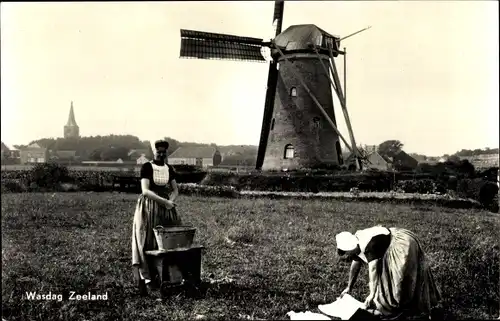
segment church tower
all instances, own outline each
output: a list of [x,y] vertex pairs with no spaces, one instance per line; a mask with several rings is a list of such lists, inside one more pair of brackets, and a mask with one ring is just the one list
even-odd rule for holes
[[73,102],[71,101],[70,111],[68,120],[67,124],[64,127],[64,138],[78,138],[79,136],[79,128],[77,124],[75,119],[73,106]]

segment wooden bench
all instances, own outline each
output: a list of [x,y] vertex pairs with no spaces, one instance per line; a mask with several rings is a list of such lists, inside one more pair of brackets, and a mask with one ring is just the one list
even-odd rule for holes
[[165,285],[179,285],[186,281],[192,284],[200,284],[201,280],[201,262],[202,252],[205,248],[202,246],[193,246],[189,248],[182,248],[166,250],[156,250],[146,251],[146,257],[152,273],[158,275],[160,280],[160,284]]

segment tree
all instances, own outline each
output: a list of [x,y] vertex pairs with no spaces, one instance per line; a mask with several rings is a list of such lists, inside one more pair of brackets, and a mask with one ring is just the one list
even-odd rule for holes
[[213,161],[213,165],[216,166],[220,165],[222,160],[222,157],[219,150],[216,150],[215,154],[214,152]]
[[387,140],[380,144],[377,149],[378,153],[382,156],[386,156],[391,157],[395,156],[398,152],[402,150],[403,144],[398,140]]
[[453,155],[447,158],[448,163],[449,162],[458,164],[460,161],[460,157],[456,156],[457,155]]
[[247,153],[237,152],[233,154],[229,155],[227,155],[223,158],[221,163],[222,165],[239,166],[255,166],[256,162],[256,152],[255,154],[250,152],[251,151],[247,151]]
[[97,148],[90,153],[89,158],[90,160],[95,161],[101,161],[101,154],[103,151],[103,149],[101,148]]
[[103,161],[115,161],[119,159],[126,160],[128,160],[128,155],[129,149],[125,147],[120,146],[116,147],[112,146],[103,150],[100,156]]
[[154,153],[151,145],[150,142],[147,142],[147,147],[148,145],[147,149],[148,151],[146,155],[144,156],[148,159],[153,159],[154,155]]
[[55,151],[68,150],[75,150],[77,155],[81,157],[81,159],[87,159],[89,158],[96,161],[101,160],[95,151],[99,149],[102,152],[110,146],[119,146],[129,149],[127,150],[138,149],[150,149],[150,143],[147,141],[141,141],[138,137],[130,135],[110,135],[106,136],[95,136],[75,138],[43,138],[32,142],[38,143],[42,146],[46,147]]
[[180,147],[180,142],[170,137],[164,137],[164,141],[165,140],[169,142],[168,155],[170,155],[176,150]]
[[39,140],[30,142],[29,145],[36,143],[42,147],[49,149],[54,149],[54,146],[56,142],[56,139],[52,138],[44,138]]
[[498,148],[492,149],[488,147],[484,148],[486,149],[475,149],[473,150],[463,149],[455,153],[454,155],[461,157],[468,156],[474,156],[488,154],[498,154]]
[[470,176],[474,175],[475,171],[475,169],[474,165],[470,163],[467,159],[463,159],[458,162],[457,167],[458,172]]

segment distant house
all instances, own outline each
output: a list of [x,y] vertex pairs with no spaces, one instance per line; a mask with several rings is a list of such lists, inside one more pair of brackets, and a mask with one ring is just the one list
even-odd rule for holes
[[401,150],[400,151],[390,158],[392,165],[393,168],[397,170],[412,170],[416,169],[418,165],[418,161],[409,155],[405,152]]
[[349,152],[343,152],[342,154],[343,164],[348,165],[355,164],[355,158],[353,153]]
[[213,166],[214,155],[216,151],[216,147],[212,146],[181,146],[172,153],[168,158],[168,163],[172,165],[186,164],[187,165],[193,165],[201,167],[206,167]]
[[131,161],[136,161],[143,156],[145,156],[149,154],[151,152],[147,149],[133,149],[129,151],[128,156]]
[[258,147],[250,145],[231,145],[229,146],[218,146],[217,149],[220,154],[220,161],[221,161],[218,165],[223,166],[237,167],[241,166],[246,167],[254,167],[257,157],[257,153]]
[[417,153],[413,153],[409,155],[416,160],[417,160],[418,163],[425,162],[427,161],[427,157],[423,155],[415,154]]
[[7,146],[7,145],[2,142],[1,143],[1,157],[2,163],[11,164],[19,164],[20,162],[20,150],[16,148]]
[[1,157],[2,161],[6,158],[7,158],[10,152],[10,150],[2,141],[1,143]]
[[[342,160],[344,162],[340,165],[344,165],[349,167],[350,168],[354,167],[352,166],[357,166],[355,154],[347,149],[342,151]],[[358,150],[361,154],[362,155],[367,155],[371,153],[373,152],[367,152],[366,148],[368,147],[368,150],[374,150],[367,145],[363,146],[358,146]]]
[[419,164],[425,164],[434,165],[438,163],[440,158],[438,157],[427,157],[426,160],[420,161],[419,160]]
[[141,165],[146,163],[150,161],[144,156],[146,155],[141,155],[140,157],[136,159],[136,164]]
[[231,145],[229,146],[219,146],[218,149],[223,157],[226,156],[231,156],[247,154],[254,152],[257,153],[258,146],[238,145]]
[[23,164],[43,163],[47,162],[47,161],[49,157],[47,148],[45,148],[36,143],[34,143],[20,150],[20,163]]
[[368,154],[374,153],[377,152],[378,146],[376,145],[364,145],[363,148],[367,153]]
[[[389,162],[376,151],[376,148],[369,148],[370,152],[366,152],[366,157],[369,162],[362,167],[382,170],[386,170],[390,168]],[[344,164],[348,166],[356,165],[355,160],[354,154],[349,152],[343,153]]]
[[77,158],[76,157],[76,150],[59,150],[61,151],[56,151],[55,154],[59,159],[69,160]]
[[58,151],[49,151],[49,158],[53,161],[64,163],[66,163],[77,162],[79,157],[76,156],[77,151],[73,150],[60,150]]
[[382,170],[386,170],[390,168],[390,164],[387,161],[387,160],[382,157],[379,153],[375,151],[376,152],[372,152],[367,155],[367,158],[369,162],[366,166],[369,168],[372,168]]

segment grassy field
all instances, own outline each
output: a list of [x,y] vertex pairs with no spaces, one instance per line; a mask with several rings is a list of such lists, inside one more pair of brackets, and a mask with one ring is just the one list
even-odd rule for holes
[[[409,228],[420,236],[427,252],[438,284],[442,290],[449,318],[490,318],[499,314],[499,263],[500,215],[477,210],[462,210],[377,203],[359,203],[328,200],[239,200],[180,196],[178,203],[185,222],[190,222],[198,228],[196,242],[208,247],[203,259],[202,277],[206,280],[227,278],[225,282],[214,283],[198,298],[175,296],[160,302],[138,296],[132,282],[130,251],[131,223],[136,196],[101,193],[69,193],[65,194],[2,194],[2,316],[7,320],[145,320],[192,319],[199,315],[212,319],[287,319],[287,311],[317,311],[317,305],[332,302],[347,284],[348,264],[339,260],[335,252],[334,235],[344,229],[353,230],[377,224]],[[76,292],[108,293],[108,301],[30,301],[23,298],[26,291],[61,293]],[[367,294],[367,271],[363,268],[354,295],[362,301]]]

